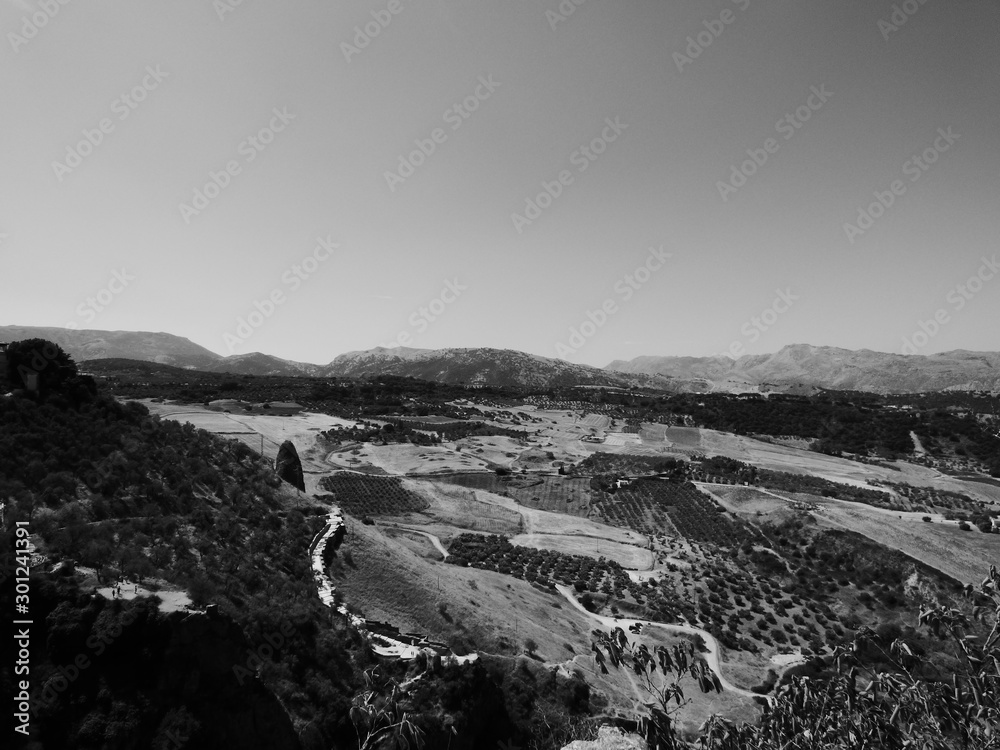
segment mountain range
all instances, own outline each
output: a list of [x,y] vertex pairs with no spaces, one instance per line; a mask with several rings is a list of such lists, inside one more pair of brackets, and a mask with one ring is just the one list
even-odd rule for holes
[[1000,352],[954,351],[929,355],[905,355],[799,344],[786,346],[774,354],[745,355],[734,360],[725,356],[703,357],[641,356],[628,361],[616,360],[603,369],[511,350],[487,348],[453,348],[436,350],[380,347],[341,354],[326,365],[296,362],[261,353],[221,356],[185,338],[162,332],[102,331],[50,327],[0,326],[0,342],[42,337],[59,345],[79,363],[100,359],[131,359],[211,372],[265,376],[360,377],[379,374],[391,374],[441,382],[541,388],[578,385],[633,388],[642,387],[672,391],[777,392],[809,393],[819,388],[881,392],[913,392],[950,389],[1000,391]]

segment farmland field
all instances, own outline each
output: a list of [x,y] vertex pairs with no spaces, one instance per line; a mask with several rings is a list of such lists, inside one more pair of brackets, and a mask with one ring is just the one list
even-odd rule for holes
[[395,515],[426,509],[429,504],[419,496],[403,487],[399,477],[372,476],[345,472],[337,472],[323,479],[320,483],[321,489],[334,494],[334,501],[346,512],[357,517],[368,515]]
[[696,484],[701,490],[711,495],[717,500],[728,510],[739,513],[761,513],[767,515],[790,510],[790,504],[785,500],[755,488],[738,486],[711,484]]
[[582,426],[595,429],[599,431],[606,430],[609,426],[611,421],[609,417],[597,414],[589,414],[579,420],[578,424]]
[[689,482],[680,483],[660,480],[636,481],[629,488],[619,490],[613,495],[606,494],[595,504],[609,523],[636,529],[648,534],[678,534],[692,541],[712,543],[728,547],[737,544],[753,534],[746,525],[729,519],[722,513],[723,509]]
[[521,514],[515,509],[480,500],[476,491],[458,486],[411,479],[405,483],[426,502],[419,521],[411,519],[413,523],[427,521],[432,523],[447,524],[458,528],[494,534],[516,535],[523,530],[523,522]]
[[521,488],[509,487],[508,492],[521,504],[536,509],[564,513],[586,517],[590,511],[591,497],[590,480],[585,478],[541,477],[541,484]]
[[631,447],[640,445],[641,441],[638,435],[633,433],[612,433],[607,435],[604,445],[609,446],[627,446]]
[[478,472],[476,473],[466,473],[440,477],[439,481],[464,487],[471,489],[478,489],[496,493],[498,494],[504,490],[503,484],[499,476],[492,472]]
[[585,517],[589,514],[591,505],[591,492],[588,479],[557,476],[540,476],[536,475],[500,477],[492,473],[472,473],[441,477],[442,481],[471,489],[482,490],[496,494],[504,494],[516,500],[518,504],[534,509],[543,510]]
[[362,465],[370,465],[389,474],[429,474],[438,472],[482,470],[489,468],[486,461],[439,446],[421,446],[409,444],[399,444],[379,445],[364,444],[349,451],[342,450],[330,454],[329,461],[335,464],[352,464],[356,462]]
[[[898,550],[965,583],[977,583],[982,579],[984,570],[991,564],[1000,564],[1000,535],[982,533],[975,529],[963,532],[955,525],[939,523],[926,523],[889,517],[845,502],[823,502],[820,512],[814,515],[822,525],[854,531],[890,548]],[[825,499],[817,498],[819,505]]]
[[701,431],[697,428],[683,427],[666,427],[664,433],[665,439],[678,448],[687,448],[700,451],[703,447],[701,435]]
[[649,443],[661,445],[665,443],[666,425],[653,423],[643,423],[639,432],[641,440],[645,444]]
[[636,489],[621,489],[614,495],[602,494],[595,502],[595,507],[604,523],[632,529],[648,535],[666,534],[672,536],[680,535],[662,504],[654,499],[653,493],[643,484],[635,483]]
[[595,559],[605,557],[628,569],[646,570],[652,567],[653,561],[652,553],[647,549],[630,545],[611,542],[597,538],[587,537],[540,534],[524,534],[511,538],[511,544],[543,550],[547,549],[568,554],[589,556]]

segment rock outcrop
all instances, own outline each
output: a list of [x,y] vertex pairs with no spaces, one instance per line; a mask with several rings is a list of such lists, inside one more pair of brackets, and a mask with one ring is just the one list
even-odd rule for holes
[[577,740],[564,747],[563,750],[647,750],[648,744],[637,735],[624,733],[618,728],[610,726],[601,726],[598,731],[598,739],[591,741]]
[[275,462],[275,470],[280,478],[304,492],[305,490],[303,469],[294,444],[286,440],[280,447]]

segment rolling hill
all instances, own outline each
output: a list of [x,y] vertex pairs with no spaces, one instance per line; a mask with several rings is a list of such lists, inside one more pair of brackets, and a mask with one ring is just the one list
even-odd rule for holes
[[1000,390],[1000,353],[972,352],[961,350],[929,355],[903,355],[863,350],[855,351],[832,347],[820,347],[801,344],[787,346],[774,354],[746,355],[734,360],[724,356],[698,358],[644,356],[628,361],[615,360],[604,369],[614,372],[670,376],[689,390],[736,391],[740,390],[781,391],[807,390],[818,388],[880,392],[914,392],[950,389],[973,390]]
[[579,385],[619,387],[664,385],[666,378],[641,374],[617,373],[516,351],[485,348],[426,350],[400,347],[391,349],[379,347],[371,350],[346,353],[335,358],[325,370],[325,375],[358,377],[374,374],[390,374],[440,382],[522,387],[553,387]]
[[77,362],[104,359],[142,360],[180,368],[238,375],[349,377],[387,374],[453,384],[540,388],[573,386],[642,387],[669,391],[778,392],[809,393],[819,388],[894,393],[946,390],[1000,390],[1000,352],[973,352],[961,350],[929,355],[905,355],[799,344],[787,346],[774,354],[746,355],[734,360],[724,356],[705,357],[643,356],[627,361],[615,360],[603,369],[506,349],[478,348],[417,349],[380,347],[342,354],[326,365],[296,362],[257,352],[224,357],[179,336],[163,332],[76,330],[54,327],[0,326],[0,342],[40,337],[58,343]]

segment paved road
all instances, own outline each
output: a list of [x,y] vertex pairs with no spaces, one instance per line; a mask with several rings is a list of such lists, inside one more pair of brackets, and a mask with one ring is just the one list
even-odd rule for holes
[[724,689],[739,695],[750,698],[756,698],[757,694],[737,687],[724,678],[721,671],[719,657],[719,644],[710,633],[695,627],[651,621],[609,617],[598,615],[589,611],[578,601],[570,588],[557,583],[556,589],[578,610],[609,629],[620,627],[626,630],[635,623],[640,623],[645,627],[658,627],[673,632],[695,635],[700,635],[705,642],[708,652],[705,656],[708,666],[716,673]]

